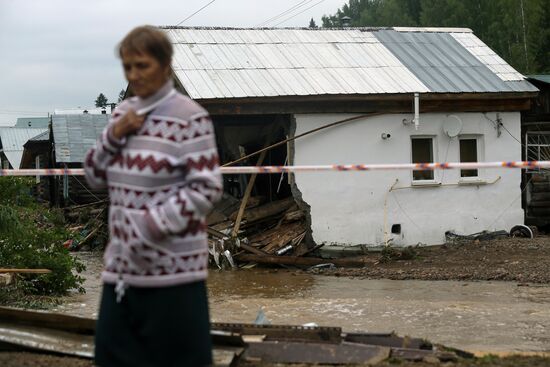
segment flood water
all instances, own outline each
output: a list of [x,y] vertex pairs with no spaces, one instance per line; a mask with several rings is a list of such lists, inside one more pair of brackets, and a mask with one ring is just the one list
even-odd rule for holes
[[[253,270],[211,271],[208,282],[212,320],[218,322],[254,322],[259,310],[263,309],[266,317],[272,324],[301,324],[313,322],[323,326],[339,326],[345,331],[396,332],[400,335],[425,338],[433,342],[477,352],[550,352],[550,286],[533,285],[523,286],[509,282],[400,281],[384,280],[370,280],[342,277],[331,277],[287,270]],[[99,255],[82,253],[77,255],[89,266],[85,274],[87,294],[67,297],[66,302],[56,311],[87,317],[96,317],[101,287],[99,276],[101,261]]]

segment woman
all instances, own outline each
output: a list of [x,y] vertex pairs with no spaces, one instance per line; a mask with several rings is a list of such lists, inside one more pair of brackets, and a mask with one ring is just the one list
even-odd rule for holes
[[120,43],[119,53],[129,86],[135,97],[125,100],[114,110],[110,121],[95,146],[88,152],[85,163],[86,178],[93,188],[108,187],[110,200],[109,224],[110,240],[104,255],[105,269],[102,275],[104,285],[96,333],[96,362],[100,367],[147,366],[206,366],[212,363],[206,286],[208,254],[205,216],[222,194],[222,184],[212,123],[206,111],[195,102],[175,91],[171,76],[172,45],[163,32],[149,26],[133,29]]

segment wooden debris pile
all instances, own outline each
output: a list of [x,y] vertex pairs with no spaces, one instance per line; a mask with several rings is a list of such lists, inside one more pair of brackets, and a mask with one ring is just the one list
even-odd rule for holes
[[71,234],[71,238],[64,243],[64,246],[70,250],[75,251],[83,249],[92,249],[103,246],[107,243],[109,234],[107,224],[108,204],[108,200],[106,199],[90,203],[67,207],[64,208],[64,215],[68,230]]
[[226,194],[221,201],[207,218],[211,258],[218,267],[223,267],[225,263],[234,266],[234,258],[238,260],[240,256],[247,254],[253,254],[260,257],[283,256],[290,256],[297,257],[306,255],[311,250],[304,241],[307,229],[305,212],[299,208],[292,197],[267,203],[260,197],[250,197],[245,204]]

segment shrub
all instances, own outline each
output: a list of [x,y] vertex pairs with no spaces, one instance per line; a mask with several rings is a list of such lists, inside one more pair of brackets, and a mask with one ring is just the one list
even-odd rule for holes
[[29,181],[6,178],[0,178],[0,190],[3,190],[0,201],[0,267],[23,268],[44,268],[52,270],[50,274],[38,275],[22,275],[18,277],[16,285],[18,293],[29,295],[61,295],[70,290],[84,291],[82,287],[83,278],[77,275],[85,269],[84,265],[70,254],[62,244],[69,236],[63,225],[63,220],[58,210],[48,208],[36,203],[31,196],[28,186]]

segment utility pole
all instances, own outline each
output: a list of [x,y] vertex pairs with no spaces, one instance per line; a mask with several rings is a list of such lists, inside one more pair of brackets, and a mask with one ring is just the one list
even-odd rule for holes
[[529,73],[529,64],[527,48],[526,37],[526,29],[525,22],[524,7],[523,0],[520,0],[521,11],[522,21],[523,31],[524,49],[526,66],[525,73]]

